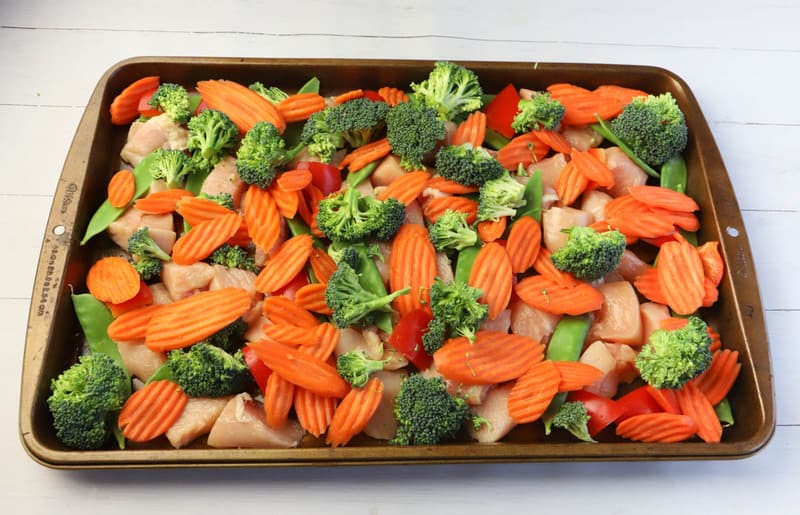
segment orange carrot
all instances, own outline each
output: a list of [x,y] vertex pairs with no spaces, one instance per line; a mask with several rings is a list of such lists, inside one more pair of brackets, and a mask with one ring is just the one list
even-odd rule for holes
[[561,204],[564,206],[570,206],[587,190],[590,182],[588,178],[580,172],[574,162],[570,161],[561,171],[558,176],[556,181],[555,188]]
[[711,352],[715,352],[721,349],[722,345],[721,338],[720,334],[710,326],[707,326],[708,332],[712,339],[712,343],[710,347]]
[[406,205],[408,205],[418,197],[426,187],[430,174],[424,171],[414,171],[405,174],[394,180],[387,188],[380,192],[376,197],[380,200],[385,200],[389,198],[393,198]]
[[552,260],[550,251],[545,246],[540,246],[538,254],[533,264],[534,269],[540,274],[559,285],[566,288],[572,288],[582,283],[570,273],[562,271],[556,268]]
[[561,122],[567,125],[584,125],[595,123],[597,115],[603,119],[608,119],[618,115],[625,105],[618,99],[612,96],[590,91],[571,84],[555,84],[547,87],[551,97],[561,102],[567,109]]
[[722,427],[713,406],[709,401],[705,394],[690,381],[685,384],[682,388],[676,391],[676,396],[683,414],[688,416],[694,420],[698,426],[697,435],[704,441],[708,443],[720,443],[722,434]]
[[288,381],[319,395],[342,398],[347,394],[350,389],[349,384],[338,375],[336,368],[322,360],[308,353],[278,343],[265,340],[252,342],[248,345],[268,367]]
[[387,138],[382,139],[366,144],[354,150],[345,156],[339,166],[340,169],[347,167],[352,171],[359,170],[368,164],[384,157],[391,152],[391,147]]
[[275,126],[282,135],[286,127],[286,122],[276,107],[266,98],[244,86],[233,81],[225,80],[198,81],[196,90],[211,108],[224,112],[237,126],[241,133],[247,133],[258,121],[266,121]]
[[513,172],[517,170],[520,164],[526,168],[532,163],[540,161],[547,153],[550,149],[532,133],[526,133],[513,138],[510,142],[499,150],[496,155],[497,159],[504,168]]
[[152,304],[153,302],[153,296],[151,291],[147,284],[142,280],[140,280],[140,288],[138,293],[130,299],[121,303],[105,303],[114,318],[116,318],[123,314]]
[[125,402],[118,416],[118,425],[123,430],[123,434],[128,440],[136,442],[146,442],[154,439],[165,433],[180,417],[188,401],[188,397],[178,384],[168,380],[161,380],[151,382],[141,389],[133,393]]
[[486,114],[480,111],[475,111],[468,116],[465,121],[459,124],[452,136],[451,145],[461,145],[469,142],[473,147],[477,147],[481,146],[485,138],[486,128]]
[[719,291],[717,287],[713,283],[713,282],[706,277],[704,277],[704,294],[701,305],[703,307],[710,307],[714,305],[718,300],[719,296]]
[[89,270],[86,280],[88,290],[94,297],[102,301],[117,304],[124,302],[132,298],[140,291],[141,281],[138,273],[126,259],[119,257],[106,257],[95,262]]
[[688,318],[674,317],[668,317],[658,322],[659,328],[660,329],[669,331],[673,330],[680,329],[686,326],[688,322]]
[[724,261],[718,250],[719,245],[719,241],[709,241],[698,247],[697,250],[702,262],[705,277],[711,281],[714,286],[719,286],[724,272]]
[[251,300],[247,291],[237,288],[224,288],[219,290],[205,291],[163,306],[151,318],[147,326],[145,343],[153,351],[165,351],[183,348],[203,340],[237,320],[251,307]]
[[683,441],[692,437],[697,431],[698,427],[696,422],[689,416],[665,412],[661,413],[651,413],[633,416],[624,420],[617,425],[616,432],[618,436],[636,441],[651,443],[671,443]]
[[501,238],[505,232],[509,218],[504,216],[495,221],[491,220],[482,221],[477,224],[477,231],[480,238],[484,243],[489,243]]
[[572,160],[575,164],[576,169],[589,180],[600,186],[609,188],[614,186],[615,180],[614,176],[608,167],[594,155],[588,151],[579,151],[573,148],[570,155]]
[[354,89],[341,94],[333,98],[334,103],[338,105],[346,102],[352,100],[360,98],[364,96],[364,91],[361,89]]
[[299,203],[297,192],[293,191],[286,191],[280,188],[277,183],[273,183],[268,190],[274,200],[280,214],[285,218],[289,219],[294,218],[297,212]]
[[333,447],[346,445],[352,438],[362,431],[374,414],[381,401],[384,387],[382,382],[377,377],[369,380],[363,388],[354,388],[343,399],[335,411],[327,433],[326,442]]
[[626,215],[630,213],[640,213],[649,211],[648,206],[645,204],[639,201],[631,195],[626,194],[614,198],[605,204],[603,211],[606,218],[618,215]]
[[299,387],[295,387],[294,403],[294,407],[298,420],[303,428],[308,432],[316,437],[319,437],[326,432],[339,401],[334,397],[328,397],[320,396],[309,391]]
[[542,230],[538,222],[532,216],[523,216],[511,225],[507,241],[506,248],[512,267],[512,271],[517,274],[526,272],[534,263],[539,253],[539,249],[541,244]]
[[408,96],[402,90],[392,87],[383,87],[378,90],[379,97],[380,95],[390,106],[394,106],[398,104],[409,100]]
[[702,305],[705,292],[702,262],[696,248],[680,236],[680,241],[669,242],[662,245],[658,255],[658,260],[656,268],[660,285],[669,306],[678,314],[687,315],[693,313]]
[[108,184],[107,189],[108,199],[111,206],[118,208],[122,208],[128,205],[134,197],[135,191],[135,182],[133,174],[130,170],[120,170],[112,176]]
[[648,299],[657,303],[667,305],[667,299],[662,290],[658,277],[658,273],[655,268],[651,268],[638,275],[634,281],[634,285],[637,290]]
[[644,386],[650,395],[662,409],[663,411],[679,415],[682,414],[679,403],[674,390],[670,389],[658,389],[648,384]]
[[605,222],[612,227],[617,229],[627,237],[638,238],[658,238],[670,235],[675,231],[674,226],[672,222],[648,210],[637,213],[630,212],[622,215],[607,216]]
[[215,250],[235,235],[244,220],[240,215],[234,213],[212,219],[194,226],[176,241],[172,250],[172,258],[175,263],[182,265],[190,265],[206,258]]
[[532,132],[540,141],[549,147],[555,152],[566,154],[570,153],[572,148],[571,145],[565,137],[559,132],[542,129],[544,130],[532,131]]
[[139,116],[138,106],[142,97],[147,93],[153,92],[159,87],[160,81],[159,76],[148,76],[134,82],[125,88],[120,94],[115,97],[110,106],[111,123],[115,125],[126,125],[136,120]]
[[107,333],[111,339],[118,342],[122,341],[127,342],[141,340],[145,339],[148,324],[151,319],[164,305],[150,305],[126,312],[120,315],[108,326]]
[[263,304],[263,312],[266,317],[275,324],[279,324],[294,325],[307,328],[313,328],[319,325],[319,321],[310,313],[291,300],[283,296],[271,296],[264,299]]
[[692,380],[695,384],[706,396],[711,404],[715,405],[722,401],[727,395],[732,387],[741,369],[741,363],[738,362],[739,352],[728,349],[714,351],[712,361],[708,369],[702,374]]
[[509,414],[516,423],[527,423],[536,421],[542,416],[559,390],[559,385],[561,381],[561,376],[553,361],[545,360],[531,366],[523,375],[518,378],[512,387],[507,402]]
[[466,223],[471,224],[475,222],[477,217],[478,202],[464,197],[456,196],[446,196],[444,197],[437,197],[428,202],[423,211],[425,218],[432,223],[436,221],[445,211],[450,210],[466,213],[467,215]]
[[281,223],[281,216],[275,201],[269,192],[251,184],[246,193],[244,200],[244,215],[248,230],[254,243],[263,250],[268,252],[274,247],[280,237]]
[[407,294],[397,297],[393,302],[395,307],[402,315],[417,309],[424,309],[430,313],[430,303],[429,290],[437,275],[436,260],[436,252],[428,236],[427,230],[422,226],[414,224],[404,224],[394,238],[389,264],[390,270],[390,286],[392,293],[408,287],[411,291]]
[[648,96],[648,93],[637,89],[628,88],[616,85],[602,85],[594,89],[595,94],[603,98],[607,98],[612,99],[624,106],[632,102],[634,98],[641,96]]
[[316,335],[318,342],[314,345],[300,347],[301,352],[306,352],[319,359],[324,360],[328,360],[331,356],[339,343],[340,335],[339,329],[329,323],[323,323],[318,325],[315,329]]
[[316,334],[307,327],[285,324],[264,324],[262,328],[265,336],[272,340],[283,344],[293,346],[314,345],[319,342]]
[[684,193],[678,192],[665,187],[644,185],[636,185],[628,187],[628,193],[640,202],[644,203],[650,207],[666,209],[667,210],[690,213],[699,210],[699,207],[693,199]]
[[325,296],[326,284],[309,284],[298,289],[295,295],[295,302],[301,307],[309,311],[326,315],[331,315],[333,311],[326,305]]
[[470,286],[480,289],[484,293],[478,301],[489,306],[488,320],[494,320],[506,308],[510,300],[513,284],[513,273],[511,263],[504,247],[495,241],[485,245],[480,249],[474,261],[468,282]]
[[579,390],[586,386],[593,384],[604,375],[601,370],[591,365],[575,361],[559,361],[554,364],[560,375],[561,379],[558,388],[558,392],[565,392]]
[[152,214],[156,215],[170,213],[176,210],[178,202],[184,197],[195,197],[192,193],[182,189],[171,189],[152,193],[143,198],[136,200],[135,205],[136,209],[147,214]]
[[288,416],[293,404],[295,391],[295,385],[286,380],[276,373],[271,373],[267,380],[266,387],[264,393],[264,406],[267,425],[277,429],[283,427],[288,419]]
[[[203,198],[193,197],[183,197],[176,203],[176,211],[183,217],[185,222],[191,226],[194,226],[218,217],[226,215],[235,214],[235,212],[226,208],[211,200]],[[248,232],[247,220],[243,220],[233,237],[230,239],[230,243],[234,245],[247,246],[250,242],[251,238]]]
[[560,314],[579,315],[599,310],[604,301],[603,294],[585,282],[571,288],[566,288],[543,276],[531,276],[520,281],[515,288],[516,293],[525,303],[534,308],[542,310],[552,314]]
[[437,371],[450,380],[467,384],[495,384],[515,379],[523,374],[534,364],[542,360],[545,347],[535,339],[525,336],[494,331],[478,331],[475,335],[475,341],[471,342],[467,337],[459,337],[446,340],[444,344],[433,356]]
[[281,244],[268,260],[256,279],[255,285],[257,290],[264,293],[271,293],[285,286],[303,269],[312,251],[313,238],[305,233],[292,237]]
[[452,181],[440,176],[432,177],[428,182],[427,187],[437,189],[443,193],[454,194],[462,194],[475,193],[479,191],[479,186],[468,186],[462,185],[454,181]]
[[324,98],[316,93],[298,93],[290,96],[277,104],[277,109],[286,123],[305,121],[313,114],[324,109],[326,106]]
[[324,284],[328,282],[331,276],[337,270],[337,264],[324,250],[314,247],[308,260],[314,275],[320,283]]
[[311,183],[312,178],[312,174],[310,170],[291,170],[282,173],[278,176],[277,181],[278,186],[281,190],[289,192],[302,190]]

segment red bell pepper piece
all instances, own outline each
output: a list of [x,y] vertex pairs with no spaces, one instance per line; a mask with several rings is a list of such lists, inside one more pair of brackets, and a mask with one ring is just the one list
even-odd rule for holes
[[582,403],[586,409],[590,417],[587,426],[590,435],[593,436],[600,432],[618,419],[622,413],[622,407],[618,405],[617,401],[582,390],[569,392],[568,401],[577,401]]
[[325,163],[317,162],[303,161],[298,163],[295,168],[299,170],[309,170],[312,174],[312,179],[311,183],[318,188],[319,188],[323,195],[327,195],[340,189],[342,184],[341,171],[335,166]]
[[300,288],[309,284],[308,276],[306,270],[302,270],[285,286],[271,294],[278,296],[282,295],[290,300],[294,301],[296,293]]
[[377,102],[385,102],[385,100],[379,95],[377,91],[371,90],[364,90],[363,93],[362,97]]
[[645,385],[630,392],[617,400],[616,401],[623,411],[617,421],[619,422],[636,415],[652,413],[659,413],[665,411],[648,391]]
[[139,102],[138,109],[141,116],[152,117],[160,115],[161,113],[158,109],[154,108],[149,104],[150,100],[157,89],[153,89],[153,90],[146,93],[141,97]]
[[647,391],[665,412],[676,414],[682,414],[682,411],[674,390],[668,389],[657,389],[650,385],[646,385],[645,388]]
[[391,346],[400,352],[420,370],[424,370],[428,368],[432,361],[432,357],[425,352],[424,346],[422,340],[422,336],[431,320],[432,316],[424,310],[418,309],[403,315],[395,327],[388,341]]
[[267,381],[272,372],[272,370],[260,360],[253,349],[246,345],[242,349],[245,362],[253,378],[263,394],[265,392]]
[[508,84],[505,88],[498,93],[493,100],[486,105],[484,109],[487,119],[487,127],[492,129],[501,134],[507,138],[514,138],[515,132],[511,125],[515,115],[518,111],[518,106],[520,98],[516,88],[512,84]]

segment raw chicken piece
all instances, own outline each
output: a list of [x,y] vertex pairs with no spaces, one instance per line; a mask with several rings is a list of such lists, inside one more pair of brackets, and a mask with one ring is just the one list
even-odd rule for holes
[[261,316],[248,325],[248,329],[244,335],[246,342],[257,342],[265,338],[265,334],[263,328],[263,324],[272,324],[272,322],[266,317],[262,315]]
[[593,222],[591,214],[571,207],[552,207],[543,212],[543,241],[545,245],[550,252],[555,252],[566,244],[568,235],[561,230],[577,226],[588,226]]
[[389,265],[391,253],[391,242],[378,242],[378,246],[381,256],[377,256],[373,258],[379,273],[384,284],[388,284],[390,275]]
[[164,284],[159,282],[149,285],[150,292],[153,298],[153,304],[160,304],[158,305],[168,304],[174,301],[170,295],[169,292]]
[[530,337],[544,344],[548,342],[556,326],[561,317],[531,307],[522,301],[518,300],[511,304],[511,333]]
[[404,223],[420,225],[424,225],[424,218],[422,209],[416,200],[409,203],[411,204],[406,205]]
[[482,424],[477,430],[472,423],[466,423],[471,437],[481,443],[488,443],[497,442],[508,434],[516,425],[508,411],[508,399],[513,383],[511,383],[492,389],[481,404],[472,409],[473,415],[485,418],[489,424]]
[[370,177],[371,181],[374,186],[389,186],[393,181],[406,173],[406,172],[400,165],[400,158],[390,154],[380,162]]
[[208,446],[218,448],[290,448],[298,446],[303,436],[304,431],[298,422],[290,419],[282,428],[276,430],[266,424],[264,408],[260,403],[255,402],[249,394],[242,393],[237,395],[229,401],[214,424],[208,437]]
[[647,343],[651,334],[660,328],[660,322],[665,319],[670,317],[669,308],[664,305],[652,302],[645,302],[639,306],[642,323],[642,340],[640,345]]
[[453,281],[454,277],[451,261],[445,252],[438,252],[436,255],[436,259],[437,275],[443,282],[448,283]]
[[227,404],[232,397],[208,398],[196,398],[190,397],[179,419],[167,430],[166,436],[174,448],[184,447],[199,437],[209,432]]
[[362,351],[367,358],[375,360],[383,359],[383,346],[379,338],[365,337],[362,333],[355,329],[351,328],[344,328],[339,331],[339,341],[335,349],[336,356],[353,351]]
[[166,360],[166,355],[162,352],[157,352],[150,349],[141,341],[126,342],[120,341],[117,346],[125,368],[134,376],[146,382],[152,375]]
[[127,141],[120,154],[123,160],[134,166],[138,165],[143,158],[158,148],[185,150],[188,139],[188,130],[174,123],[165,113],[152,118],[145,122],[134,121],[130,128]]
[[493,320],[486,319],[480,326],[479,330],[490,331],[496,331],[504,333],[508,332],[511,325],[511,309],[505,309]]
[[628,249],[626,249],[623,253],[620,263],[615,271],[618,274],[627,281],[632,282],[642,273],[651,267],[639,258],[635,253]]
[[584,387],[585,390],[607,398],[611,398],[616,394],[619,382],[619,378],[615,371],[617,364],[616,360],[604,342],[597,340],[586,348],[578,361],[594,366],[603,372],[603,374],[600,379],[591,385]]
[[209,285],[209,290],[216,290],[231,287],[245,289],[253,300],[257,293],[255,286],[256,277],[255,273],[237,268],[227,268],[221,265],[212,265],[213,276]]
[[588,127],[563,127],[561,132],[570,145],[580,151],[584,151],[597,146],[602,142],[603,138],[596,132],[592,128],[587,126]]
[[246,188],[246,184],[242,182],[237,171],[236,164],[236,159],[232,156],[226,156],[214,167],[203,183],[201,189],[201,193],[205,193],[214,196],[224,193],[231,194],[235,208],[239,206],[243,192]]
[[[566,166],[567,162],[564,155],[560,153],[557,153],[552,156],[533,163],[528,166],[528,172],[531,174],[538,170],[542,172],[542,179],[543,189],[548,188],[554,189],[557,180],[563,168]],[[526,183],[529,177],[520,177]]]
[[582,211],[592,214],[594,221],[600,221],[605,219],[604,211],[605,205],[613,198],[606,193],[597,190],[593,190],[583,194],[581,206]]
[[444,380],[447,390],[450,394],[464,398],[468,405],[480,405],[483,401],[490,390],[494,388],[494,385],[466,385],[446,379],[437,370],[433,362],[426,370],[421,371],[421,375],[426,378],[440,377]]
[[384,387],[381,401],[377,409],[363,431],[364,433],[373,438],[383,440],[388,440],[392,438],[396,435],[398,424],[393,411],[395,398],[399,392],[402,381],[409,375],[404,371],[384,371],[375,372],[372,377],[377,378],[382,382]]
[[630,186],[639,185],[644,185],[647,181],[648,175],[640,168],[621,150],[617,147],[610,147],[605,150],[608,168],[610,169],[615,179],[615,183],[613,187],[608,189],[608,193],[613,197],[617,197],[626,194]]
[[164,263],[162,274],[162,280],[170,295],[173,299],[178,300],[191,295],[207,287],[214,276],[213,268],[209,264],[202,262],[195,263],[191,265],[179,265],[171,261]]
[[604,295],[604,301],[600,310],[595,313],[595,318],[588,335],[589,340],[602,340],[606,342],[624,343],[639,346],[642,338],[642,327],[637,294],[632,285],[626,281],[601,283],[597,288]]
[[635,366],[635,360],[638,352],[630,346],[625,344],[613,343],[606,343],[607,347],[616,361],[615,372],[620,382],[629,383],[639,376],[638,370]]
[[172,229],[172,218],[171,214],[163,215],[146,215],[134,207],[130,207],[116,220],[109,225],[108,233],[113,242],[123,249],[127,251],[128,247],[128,241],[131,235],[142,227],[148,227],[150,236],[160,248],[169,254],[176,240],[176,234]]

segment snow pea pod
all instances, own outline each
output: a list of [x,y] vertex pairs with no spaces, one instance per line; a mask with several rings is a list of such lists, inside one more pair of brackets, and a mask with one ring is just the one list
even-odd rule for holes
[[320,85],[320,80],[316,77],[312,77],[298,90],[297,94],[312,93],[319,93]]
[[685,194],[688,173],[687,166],[685,161],[682,156],[678,155],[665,162],[661,167],[660,186]]
[[510,140],[496,131],[492,129],[487,127],[485,136],[484,141],[485,145],[495,150],[499,150],[508,144]]
[[659,178],[660,174],[636,155],[630,147],[613,133],[605,122],[598,117],[598,123],[591,126],[593,130],[602,136],[607,140],[615,144],[638,166],[649,175],[656,178]]
[[111,357],[125,368],[118,350],[117,345],[107,334],[107,330],[114,318],[105,304],[89,294],[73,294],[71,296],[73,307],[88,344],[91,353],[102,353]]
[[471,247],[466,247],[459,252],[456,264],[456,268],[454,274],[454,280],[463,282],[464,283],[468,283],[473,264],[478,253],[481,247],[476,245]]
[[542,197],[543,193],[542,178],[542,171],[536,170],[530,177],[526,184],[523,197],[525,201],[525,206],[517,212],[514,218],[516,221],[523,216],[530,216],[536,220],[540,225],[542,221]]
[[730,427],[734,425],[734,419],[730,403],[727,397],[714,406],[717,416],[721,423],[723,428]]
[[369,177],[372,173],[377,167],[380,161],[373,161],[373,162],[354,172],[348,173],[346,180],[347,184],[351,187],[356,187]]
[[[364,244],[353,244],[354,248],[358,251],[360,257],[359,264],[357,271],[359,278],[359,282],[364,289],[380,297],[388,295],[385,285],[377,267],[373,259],[369,254]],[[388,334],[392,334],[393,328],[391,313],[381,312],[376,314],[375,321],[376,326]]]
[[[84,245],[94,236],[102,232],[125,211],[127,207],[119,208],[113,207],[107,198],[94,214],[90,220],[83,238],[79,244]],[[135,182],[135,191],[132,201],[140,197],[147,191],[154,180],[150,172],[151,165],[154,160],[154,155],[151,153],[140,162],[133,170],[133,174]]]

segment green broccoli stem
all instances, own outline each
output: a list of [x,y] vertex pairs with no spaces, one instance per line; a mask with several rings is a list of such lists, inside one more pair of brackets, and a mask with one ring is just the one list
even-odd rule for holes
[[541,224],[542,220],[542,198],[543,194],[542,173],[540,170],[536,170],[530,177],[525,186],[523,197],[525,203],[525,207],[519,210],[513,220],[517,220],[525,216],[530,216]]
[[484,144],[490,148],[495,150],[499,150],[508,144],[510,140],[496,131],[492,129],[487,127],[484,139]]
[[454,281],[460,281],[464,283],[468,283],[472,268],[476,257],[481,247],[477,245],[475,246],[467,247],[461,250],[458,255],[455,272],[454,273]]
[[593,129],[607,140],[615,144],[643,170],[649,175],[655,178],[659,178],[660,174],[650,166],[638,157],[628,145],[614,134],[603,120],[598,117],[598,123],[591,126]]
[[185,190],[190,192],[195,195],[199,195],[203,184],[206,179],[210,173],[210,170],[207,171],[203,170],[196,170],[189,175],[184,186]]
[[347,184],[351,187],[356,187],[369,177],[372,173],[377,167],[380,161],[373,161],[373,162],[365,166],[359,170],[354,172],[349,172],[346,178]]
[[[578,361],[591,325],[591,318],[588,314],[578,316],[565,316],[558,323],[548,345],[545,356],[548,360],[557,361]],[[545,428],[545,432],[548,436],[551,432],[553,419],[566,401],[567,393],[563,392],[556,395],[549,405],[542,418]]]
[[730,427],[734,425],[734,419],[730,403],[727,397],[714,406],[715,411],[717,416],[721,423],[723,428]]

